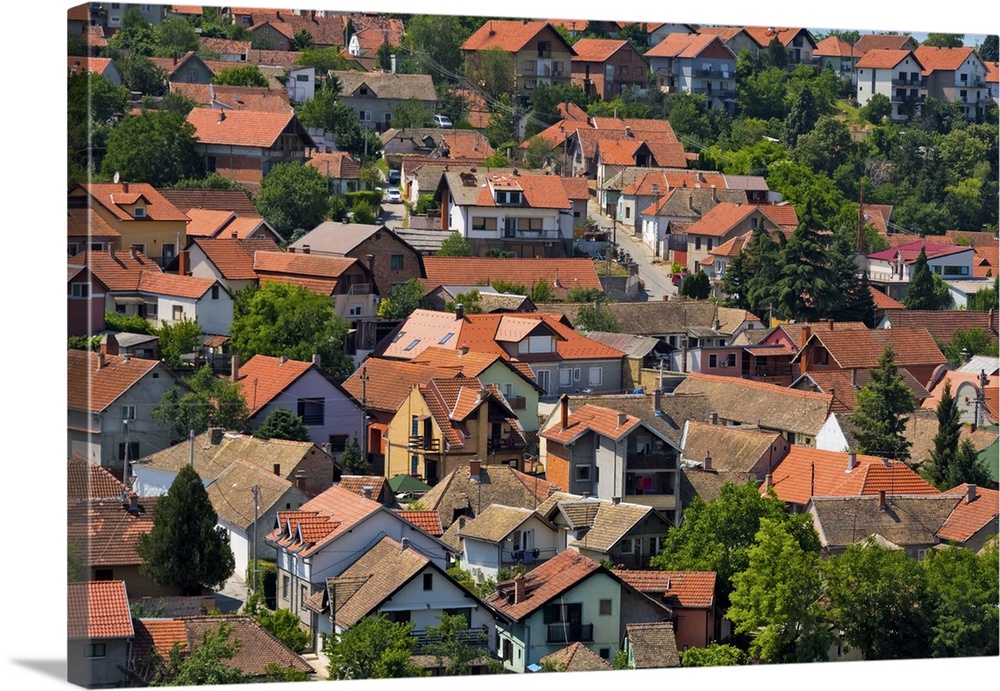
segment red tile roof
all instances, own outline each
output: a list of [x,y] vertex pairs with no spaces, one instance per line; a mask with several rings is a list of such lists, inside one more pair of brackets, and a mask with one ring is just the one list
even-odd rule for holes
[[722,39],[718,36],[710,34],[692,34],[674,33],[668,35],[659,43],[646,52],[646,57],[691,58],[695,58],[713,43],[718,42],[722,45]]
[[589,117],[585,110],[573,102],[566,102],[557,104],[557,109],[562,119],[572,121],[583,123],[589,123]]
[[240,110],[231,110],[223,111],[206,108],[195,108],[189,114],[187,120],[195,129],[195,136],[201,143],[270,148],[294,119],[294,112],[271,112]]
[[253,42],[225,39],[221,38],[199,37],[198,42],[200,47],[205,50],[221,54],[247,55]]
[[74,455],[68,459],[67,474],[67,495],[70,500],[74,500],[94,498],[105,499],[121,499],[122,491],[128,488],[109,471],[98,463],[78,455]]
[[[829,353],[831,357],[841,369],[870,368],[877,367],[879,358],[888,344],[895,351],[895,360],[898,367],[946,364],[946,359],[926,328],[920,327],[912,328],[898,327],[890,329],[842,330],[814,330],[811,339],[820,343]],[[798,361],[802,350],[793,358],[793,362]]]
[[334,293],[343,274],[359,262],[354,258],[276,251],[255,251],[253,268],[259,277],[262,284],[270,282],[281,282],[299,285],[324,296],[329,296]]
[[863,55],[872,50],[901,50],[910,45],[915,45],[915,41],[909,35],[901,34],[863,34],[854,46],[856,55]]
[[859,53],[854,53],[853,46],[838,36],[829,36],[819,41],[818,40],[814,55],[822,57],[830,57],[849,58],[859,55]]
[[741,32],[745,33],[743,29],[739,27],[709,26],[705,26],[698,28],[697,33],[702,34],[709,34],[718,36],[724,40],[722,41],[728,41],[730,40]]
[[618,51],[629,44],[627,40],[592,38],[582,38],[572,45],[576,54],[572,58],[572,62],[603,62],[607,60]]
[[599,570],[605,571],[598,563],[574,550],[566,550],[520,577],[524,584],[524,599],[508,604],[507,593],[514,591],[514,581],[505,581],[498,583],[496,591],[486,598],[486,602],[506,616],[518,621],[522,620],[557,597],[565,593]]
[[235,216],[231,211],[212,209],[203,209],[191,208],[185,214],[191,219],[186,229],[186,234],[189,238],[198,237],[215,237]]
[[696,235],[718,237],[724,235],[758,209],[757,205],[732,203],[728,202],[720,202],[710,210],[688,228],[688,235]]
[[608,408],[589,404],[585,404],[568,415],[566,428],[562,428],[559,423],[538,434],[543,438],[564,444],[573,442],[588,431],[592,431],[617,441],[633,431],[642,421],[637,417]]
[[139,536],[152,530],[152,515],[157,501],[156,497],[138,497],[140,511],[134,514],[125,510],[120,500],[86,500],[69,502],[67,509],[67,536],[69,544],[75,544],[80,550],[85,564],[89,567],[114,567],[137,566],[143,562],[136,551]]
[[117,291],[136,290],[141,276],[145,271],[156,272],[160,271],[159,267],[140,252],[116,252],[110,250],[106,252],[84,251],[69,259],[68,263],[71,268],[86,267],[106,285],[108,289]]
[[926,75],[934,71],[956,71],[969,59],[975,54],[975,49],[971,47],[941,47],[921,45],[914,52],[917,59],[923,67],[923,74]]
[[[472,51],[486,50],[492,48],[499,48],[507,52],[517,52],[521,50],[544,29],[549,25],[544,21],[496,20],[492,19],[487,21],[468,38],[461,46],[461,50]],[[567,48],[568,52],[573,53],[573,48]]]
[[903,305],[899,302],[871,286],[869,286],[869,292],[871,293],[876,309],[881,310],[888,310],[903,309]]
[[[254,415],[277,397],[306,372],[313,367],[313,363],[260,355],[256,355],[246,363],[240,365],[238,383],[252,415]],[[284,407],[291,407],[290,403]]]
[[[414,362],[393,360],[374,357],[366,360],[363,366],[357,370],[343,383],[343,387],[359,402],[364,398],[368,409],[395,413],[409,394],[412,386],[425,384],[432,378],[442,378],[448,376],[449,371],[455,373],[455,370],[447,370],[432,366],[425,362],[418,364]],[[361,380],[362,372],[368,378],[367,382],[363,385]]]
[[88,27],[87,38],[87,44],[92,47],[99,48],[107,46],[107,40],[102,26],[96,25],[92,25]]
[[188,647],[187,637],[183,621],[179,619],[137,619],[136,624],[136,634],[133,646],[133,652],[135,659],[140,660],[148,659],[154,649],[164,656],[168,655],[174,644],[178,643],[180,651],[185,652]]
[[439,537],[443,534],[440,517],[437,511],[431,510],[394,510],[400,517],[412,523],[432,536]]
[[315,168],[328,177],[334,179],[342,179],[357,180],[359,176],[360,166],[347,152],[338,151],[325,153],[314,152],[306,161],[307,166]]
[[986,74],[985,81],[988,83],[996,83],[1000,82],[1000,62],[994,61],[984,62],[986,69]]
[[982,329],[989,337],[996,338],[1000,324],[1000,314],[996,311],[992,312],[968,310],[908,310],[901,308],[885,311],[893,329],[899,328],[914,329],[925,328],[936,341],[942,343],[950,341],[958,330]]
[[426,278],[424,282],[429,288],[441,285],[476,285],[485,282],[501,280],[524,285],[529,292],[533,284],[541,280],[549,283],[557,299],[563,299],[568,291],[575,287],[601,289],[601,283],[592,261],[585,258],[518,258],[514,259],[459,257],[423,257]]
[[494,154],[494,150],[485,135],[475,130],[456,130],[443,133],[441,137],[448,149],[450,158],[470,160],[482,160]]
[[[335,485],[306,503],[297,511],[282,511],[278,515],[279,526],[268,535],[268,539],[277,542],[280,547],[304,558],[319,551],[328,544],[356,527],[364,520],[383,508],[378,502],[366,499]],[[300,526],[306,526],[300,533]]]
[[278,245],[269,238],[243,239],[223,238],[197,238],[193,240],[193,244],[200,248],[225,279],[232,280],[253,280],[257,278],[257,274],[254,270],[254,254],[258,251],[279,251]]
[[91,72],[99,74],[103,74],[108,67],[112,63],[111,59],[107,58],[68,56],[68,73],[71,76],[85,72]]
[[637,590],[658,599],[663,599],[672,607],[695,608],[707,608],[713,606],[716,581],[716,572],[678,571],[641,570],[617,569],[615,573],[625,582]]
[[[944,493],[960,495],[964,497],[955,508],[938,532],[938,537],[945,541],[965,542],[985,527],[991,524],[995,525],[1000,511],[1000,494],[998,490],[962,484]],[[968,499],[971,487],[975,494],[971,502]]]
[[239,189],[234,190],[186,188],[166,189],[159,190],[162,195],[166,199],[178,209],[185,212],[193,208],[222,210],[234,213],[238,216],[248,215],[253,216],[259,215],[252,201],[245,190]]
[[94,352],[71,349],[67,351],[68,363],[67,373],[68,381],[68,409],[102,412],[116,400],[158,365],[159,361],[112,355],[105,355],[105,366],[98,369],[100,355]]
[[[214,101],[228,106],[228,110],[239,110],[262,111],[286,114],[292,110],[287,91],[268,87],[245,87],[179,82],[170,82],[170,91],[181,94],[195,101],[200,107],[211,108]],[[232,63],[237,66],[242,63]]]
[[799,220],[794,206],[785,202],[780,204],[759,204],[758,207],[762,214],[775,224],[785,229],[793,230],[798,226]]
[[97,212],[91,207],[85,208],[68,208],[67,236],[71,238],[92,237],[96,238],[115,237],[121,237],[120,233],[115,229]]
[[[808,447],[792,445],[787,454],[772,471],[772,488],[779,499],[785,502],[805,505],[811,496],[854,496],[878,494],[880,490],[890,494],[938,494],[938,490],[928,483],[904,463],[892,460],[884,461],[880,457],[855,454],[856,465],[848,471],[849,453],[824,451]],[[765,493],[766,489],[762,484],[760,492]]]
[[[891,69],[908,57],[913,55],[911,51],[907,50],[894,50],[874,49],[868,51],[864,55],[856,64],[856,68],[881,69]],[[920,64],[919,60],[916,61]]]
[[885,261],[893,261],[898,254],[905,264],[914,263],[923,248],[927,259],[931,259],[971,250],[973,248],[966,246],[950,245],[919,240],[868,255],[868,259],[875,259]]
[[104,581],[75,582],[68,584],[67,599],[68,611],[67,626],[68,638],[73,639],[90,638],[94,639],[129,638],[133,636],[134,632],[124,580]]
[[636,154],[643,143],[630,138],[614,140],[598,140],[596,155],[601,163],[608,165],[627,166],[632,166],[636,164]]
[[147,271],[140,273],[136,290],[143,292],[181,298],[198,299],[205,295],[217,282],[211,278],[200,278],[195,276],[168,274],[158,271]]
[[[88,192],[93,200],[109,211],[120,221],[143,223],[150,221],[188,221],[187,216],[169,202],[151,185],[144,183],[85,183],[80,186]],[[146,199],[145,218],[136,219],[130,212],[125,210],[122,206],[135,204],[140,198]]]
[[776,37],[782,45],[788,46],[795,37],[806,30],[802,28],[794,27],[770,27],[744,26],[744,31],[762,48],[768,46]]

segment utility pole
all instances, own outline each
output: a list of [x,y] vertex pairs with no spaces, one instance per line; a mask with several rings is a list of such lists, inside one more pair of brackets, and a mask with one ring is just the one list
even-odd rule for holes
[[195,432],[193,428],[189,428],[189,453],[190,465],[193,470],[195,464],[194,462],[195,440]]
[[253,485],[252,490],[254,501],[254,512],[253,535],[253,541],[251,551],[253,563],[252,574],[253,579],[251,588],[255,593],[257,589],[257,526],[259,515],[259,495],[260,485]]
[[366,366],[363,366],[359,379],[362,384],[362,397],[361,401],[362,407],[362,422],[361,449],[362,458],[367,464],[368,462],[367,412],[366,386],[369,379],[367,372]]

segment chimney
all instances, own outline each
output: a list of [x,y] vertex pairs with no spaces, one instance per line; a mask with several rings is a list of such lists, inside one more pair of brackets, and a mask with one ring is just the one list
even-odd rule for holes
[[716,187],[715,185],[711,185],[711,189],[713,202],[718,202]]
[[772,474],[770,473],[765,474],[764,483],[765,490],[772,488]]
[[802,340],[800,348],[804,347],[806,343],[810,338],[812,334],[811,327],[809,324],[803,326],[802,331]]
[[312,355],[312,362],[315,366],[320,367],[321,365],[321,355],[317,353],[316,353]]
[[857,368],[851,369],[851,383],[854,390],[858,389],[857,378]]
[[517,604],[523,601],[525,597],[525,591],[524,576],[522,573],[518,573],[514,579],[514,604]]
[[233,382],[238,381],[239,377],[239,356],[233,353],[231,360],[231,378]]
[[633,137],[633,134],[631,129],[630,126],[626,125],[625,128],[625,135],[628,137]]
[[469,353],[469,347],[467,344],[463,344],[458,348],[459,356],[463,356]]
[[99,370],[103,369],[106,365],[106,354],[103,352],[97,352],[98,359],[97,368]]
[[654,414],[659,415],[661,414],[661,406],[662,388],[658,387],[654,392]]
[[290,246],[287,248],[287,252],[293,254],[296,252],[296,248],[294,246]]
[[366,255],[367,265],[370,272],[374,273],[374,267],[375,255],[370,253]]
[[138,497],[135,493],[131,493],[129,500],[129,505],[127,510],[130,514],[137,515],[141,512],[138,503]]
[[712,458],[710,454],[711,453],[707,453],[703,462],[703,470],[708,471],[713,471],[712,462]]
[[475,481],[479,480],[481,468],[481,460],[477,459],[472,459],[474,460],[470,460],[469,465],[470,479]]
[[284,355],[283,355],[279,357],[279,367],[286,363],[288,361],[288,357]]
[[856,453],[852,452],[848,454],[846,473],[847,472],[851,472],[857,465],[857,458]]
[[368,500],[372,500],[373,487],[369,485],[365,485],[362,489],[364,498]]
[[274,463],[273,466],[273,473],[278,476],[280,477],[281,473],[280,472],[280,464],[278,463]]
[[513,176],[518,176],[519,174],[519,172],[517,168],[513,168],[512,173]]
[[627,414],[623,412],[619,412],[617,418],[617,427],[624,425],[627,421]]
[[222,122],[226,119],[226,115],[225,110],[220,110],[219,116],[217,120],[217,124]]
[[302,244],[301,249],[303,254],[310,254],[311,248],[312,247],[308,244]]
[[178,253],[178,275],[184,276],[189,274],[189,254],[188,250],[183,250]]
[[615,496],[616,497],[612,497],[612,505],[616,506],[620,504],[621,501],[621,497]]
[[126,181],[122,183],[123,192],[126,193],[129,191],[129,183]]
[[233,231],[232,229],[231,236],[230,234],[231,239],[238,239],[238,231],[234,229]]
[[966,503],[969,504],[975,501],[977,495],[976,492],[976,485],[971,483],[966,483]]
[[693,193],[688,195],[688,199],[687,199],[689,210],[694,210],[693,195]]
[[568,417],[569,413],[568,404],[568,399],[564,394],[560,400],[561,430],[567,429],[568,425]]
[[879,490],[879,505],[880,509],[885,509],[886,505],[886,490]]
[[455,316],[456,320],[464,320],[464,305],[461,303],[457,303],[455,309]]
[[100,351],[106,355],[118,355],[119,353],[118,343],[116,337],[112,334],[108,334],[106,337],[105,342],[101,344]]

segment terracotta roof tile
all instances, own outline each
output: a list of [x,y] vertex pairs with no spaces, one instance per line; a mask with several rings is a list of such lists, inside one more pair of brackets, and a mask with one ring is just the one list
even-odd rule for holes
[[923,67],[923,75],[935,71],[956,71],[969,59],[975,55],[975,48],[966,46],[960,47],[943,47],[920,45],[914,52],[917,59]]
[[859,54],[854,52],[852,45],[842,39],[838,36],[829,36],[819,41],[818,40],[814,55],[822,57],[827,57],[850,58]]
[[[461,49],[467,51],[474,51],[498,48],[508,52],[518,52],[541,31],[547,27],[548,23],[544,21],[488,20],[478,29],[462,44]],[[572,48],[567,51],[572,53]]]
[[892,69],[908,57],[914,56],[912,52],[908,50],[897,50],[873,49],[866,52],[862,58],[856,63],[855,67],[859,69]]
[[744,26],[744,31],[749,36],[762,48],[768,46],[775,37],[780,41],[782,45],[788,46],[791,41],[802,32],[808,30],[797,27],[770,27]]
[[995,340],[998,332],[998,311],[992,313],[985,311],[943,310],[939,311],[927,310],[908,310],[900,308],[886,311],[886,315],[892,325],[892,331],[898,328],[907,329],[916,329],[925,328],[934,340],[943,344],[949,342],[959,330],[981,329]]
[[673,33],[668,35],[659,43],[646,52],[646,57],[687,58],[695,58],[713,43],[717,42],[722,44],[722,39],[718,36],[710,34],[693,34]]
[[430,559],[414,549],[406,549],[398,542],[389,537],[384,537],[353,563],[338,577],[327,579],[327,591],[334,591],[338,583],[346,581],[350,582],[352,592],[343,600],[335,594],[329,598],[334,621],[339,627],[348,628],[366,616],[373,614],[382,603],[418,574],[431,564]]
[[606,671],[614,669],[611,663],[601,657],[580,642],[574,642],[569,646],[540,658],[540,663],[554,665],[558,671],[565,672]]
[[543,280],[549,283],[556,297],[561,299],[573,287],[601,289],[601,284],[592,260],[583,258],[547,259],[523,258],[513,259],[458,257],[424,257],[424,263],[426,279],[425,284],[429,286],[446,285],[476,285],[484,281],[502,280],[517,284],[524,284],[528,291],[538,281]]
[[[296,512],[280,512],[278,518],[280,525],[268,535],[268,539],[276,542],[280,541],[300,556],[305,557],[320,550],[327,544],[352,529],[365,519],[385,507],[374,501],[368,500],[340,487],[334,485],[305,504]],[[318,519],[330,526],[316,542],[303,542],[295,532],[289,533],[289,524],[296,525],[302,521]]]
[[152,530],[152,514],[157,502],[155,497],[137,497],[139,510],[135,513],[126,510],[120,500],[82,500],[69,502],[67,509],[67,536],[69,544],[75,544],[87,567],[114,567],[137,566],[143,562],[135,550],[139,536]]
[[557,490],[557,486],[543,479],[528,475],[504,465],[482,465],[478,482],[471,480],[469,466],[463,466],[450,473],[421,498],[421,503],[440,514],[442,525],[446,530],[453,524],[456,510],[466,510],[470,516],[478,516],[489,506],[494,504],[535,509],[553,492]]
[[652,622],[626,623],[626,635],[628,639],[634,663],[634,669],[645,669],[681,667],[680,658],[677,649],[673,622]]
[[116,230],[98,213],[92,208],[68,208],[67,236],[71,238],[90,237],[121,237],[120,233]]
[[229,640],[239,640],[241,644],[233,657],[223,662],[226,666],[238,669],[250,677],[266,677],[269,663],[274,663],[283,668],[291,667],[300,672],[313,673],[313,669],[303,657],[290,650],[269,632],[264,629],[249,615],[231,615],[182,617],[178,619],[184,624],[186,642],[189,649],[196,650],[206,634],[217,631],[222,622],[234,627]]
[[709,26],[698,27],[697,33],[702,34],[709,34],[718,36],[725,41],[729,41],[738,34],[742,32],[745,33],[743,29],[739,27]]
[[68,71],[70,76],[86,72],[91,72],[102,75],[109,65],[113,64],[111,59],[107,58],[72,56],[68,56]]
[[[432,366],[425,362],[420,363],[385,359],[376,357],[367,359],[362,367],[357,370],[343,383],[343,387],[359,402],[365,397],[368,409],[395,413],[409,394],[412,386],[426,384],[430,379],[448,376],[448,370]],[[364,385],[361,380],[362,372],[369,379]]]
[[254,254],[258,251],[266,251],[275,252],[279,251],[278,245],[268,238],[246,239],[218,238],[195,238],[192,243],[198,246],[226,280],[253,280],[257,278],[257,274],[254,270]]
[[[205,108],[215,108],[217,113],[220,105],[225,106],[228,112],[234,110],[243,110],[260,112],[283,113],[287,114],[293,110],[286,90],[267,87],[248,87],[180,82],[170,82],[170,91],[179,93],[195,101],[198,106]],[[238,65],[243,63],[232,63]]]
[[435,537],[440,537],[443,532],[439,515],[436,511],[428,510],[394,510],[397,515],[415,525],[422,530]]
[[325,153],[313,152],[306,161],[306,165],[316,169],[326,176],[332,179],[340,179],[355,180],[359,179],[360,165],[346,152],[339,151]]
[[188,647],[186,634],[183,621],[176,619],[135,619],[135,637],[133,645],[133,655],[136,660],[142,660],[149,659],[153,650],[166,657],[176,642],[179,646],[180,651],[186,651]]
[[245,190],[223,190],[190,188],[158,189],[162,196],[178,209],[185,213],[192,208],[222,210],[234,213],[238,216],[248,215],[253,216],[259,215],[252,201]]
[[571,412],[567,417],[567,425],[564,429],[556,425],[540,433],[541,437],[564,444],[574,441],[589,430],[615,440],[619,440],[631,432],[641,422],[639,418],[613,409],[594,405],[587,404]]
[[[853,410],[856,405],[856,391],[871,382],[870,369],[862,368],[857,370],[815,370],[808,372],[808,377],[822,392],[831,394],[834,398],[831,410],[835,412],[847,412]],[[918,405],[930,396],[928,390],[904,367],[900,372],[904,379],[906,386],[911,390]]]
[[890,310],[903,309],[903,305],[899,302],[873,287],[869,285],[869,292],[871,293],[876,310]]
[[87,38],[87,45],[98,48],[107,47],[107,42],[106,37],[102,26],[96,25],[92,25],[88,27]]
[[[926,328],[922,327],[898,327],[890,329],[849,330],[837,330],[831,331],[819,329],[813,331],[811,340],[822,345],[841,369],[869,368],[877,367],[879,358],[887,345],[893,348],[897,366],[903,368],[913,366],[946,364],[946,359]],[[801,356],[802,350],[792,360],[796,363]]]
[[507,591],[513,592],[513,581],[499,582],[496,591],[486,599],[486,602],[506,616],[519,622],[554,599],[580,583],[586,578],[599,570],[609,573],[601,567],[599,563],[586,557],[574,550],[566,550],[523,575],[524,587],[524,599],[508,604]]
[[83,639],[132,638],[134,632],[124,580],[74,582],[68,584],[67,599],[68,610],[67,631],[69,639]]
[[67,495],[70,500],[87,499],[93,498],[100,499],[120,499],[123,492],[129,489],[109,471],[98,463],[78,455],[74,455],[68,459],[67,476]]
[[769,452],[781,435],[777,432],[766,432],[750,429],[730,428],[689,419],[682,457],[694,461],[702,461],[707,455],[711,455],[713,468],[747,473]]
[[673,607],[696,608],[708,608],[713,605],[715,598],[716,572],[642,570],[617,569],[616,574],[624,581],[637,590],[662,601]]
[[916,46],[915,42],[909,35],[901,34],[866,34],[862,35],[855,45],[855,55],[862,55],[872,50],[901,50],[911,45]]
[[758,209],[757,205],[721,202],[704,214],[688,228],[688,235],[697,235],[717,237],[724,235]]
[[[938,531],[938,536],[943,540],[961,543],[970,539],[978,532],[990,524],[995,524],[1000,513],[1000,494],[997,490],[963,484],[945,492],[946,494],[962,496],[961,500]],[[974,492],[973,499],[969,501],[970,491]]]
[[260,355],[256,355],[244,364],[240,365],[238,384],[253,416],[284,391],[295,381],[313,367],[313,363]]
[[243,41],[217,38],[203,37],[199,37],[198,41],[201,48],[215,53],[226,54],[244,55],[251,49],[251,41]]
[[456,130],[443,133],[441,138],[448,150],[448,157],[466,160],[482,160],[494,154],[494,150],[485,135],[477,131]]
[[213,237],[219,233],[225,225],[235,217],[231,211],[191,208],[185,214],[191,219],[186,229],[186,233],[189,238],[198,237]]
[[386,489],[387,485],[387,480],[380,476],[343,475],[338,483],[340,487],[360,496],[365,497],[366,492],[365,487],[369,488],[370,496],[372,500],[379,501]]
[[280,251],[255,251],[253,268],[263,283],[273,280],[301,285],[309,289],[324,295],[331,295],[336,289],[343,274],[359,262],[354,258]]
[[[187,216],[174,206],[157,190],[147,183],[88,183],[80,185],[90,196],[92,200],[106,209],[121,221],[127,222],[146,223],[150,221],[188,221]],[[122,206],[133,204],[141,198],[146,199],[145,218],[137,219]]]
[[100,357],[99,353],[71,349],[67,351],[68,362],[67,373],[69,385],[67,401],[69,409],[102,412],[116,400],[160,364],[158,361],[130,357],[111,355],[105,355],[105,366],[98,369]]
[[607,60],[619,50],[628,45],[628,41],[615,39],[587,38],[582,38],[572,45],[576,54],[572,58],[572,62],[603,62]]
[[140,273],[136,289],[141,292],[167,296],[197,299],[203,296],[217,283],[215,279],[183,275],[167,274],[160,271],[151,271],[147,270]]
[[189,114],[187,120],[195,129],[195,137],[200,143],[270,148],[294,119],[294,113],[290,110],[286,112],[272,112],[241,110],[222,111],[208,108],[195,108]]

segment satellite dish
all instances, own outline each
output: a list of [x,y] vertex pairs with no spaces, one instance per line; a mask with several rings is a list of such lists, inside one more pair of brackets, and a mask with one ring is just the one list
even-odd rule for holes
[[118,184],[120,180],[120,175],[118,171],[117,170],[114,174],[113,181],[116,184]]

